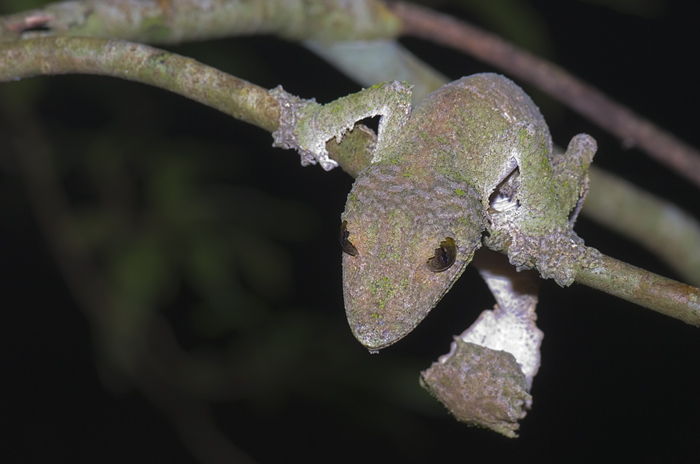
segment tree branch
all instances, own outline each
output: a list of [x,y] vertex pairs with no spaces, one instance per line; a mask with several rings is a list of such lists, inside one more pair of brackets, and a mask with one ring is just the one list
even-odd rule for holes
[[[72,74],[93,74],[115,77],[155,86],[178,94],[219,110],[240,120],[257,126],[270,132],[276,131],[279,126],[280,109],[278,101],[264,88],[215,69],[189,58],[144,45],[121,41],[96,38],[48,37],[0,44],[0,82],[11,82],[19,79],[41,75]],[[345,171],[356,174],[370,162],[369,144],[374,141],[374,134],[363,126],[359,126],[344,137],[339,145],[334,139],[327,142],[326,147],[331,158],[343,162]]]
[[8,82],[38,75],[77,74],[91,74],[111,76],[155,86],[179,94],[271,132],[277,129],[279,116],[279,104],[265,89],[205,65],[192,59],[144,45],[115,40],[92,38],[58,37],[33,39],[0,44],[0,82]]
[[[83,39],[73,39],[67,42],[35,39],[0,46],[0,79],[5,81],[37,74],[82,73],[110,75],[153,85],[178,93],[272,132],[277,128],[278,105],[264,89],[189,59],[141,45]],[[41,36],[80,34],[109,34],[164,43],[252,33],[274,32],[292,38],[280,25],[279,15],[292,14],[285,2],[256,2],[257,7],[230,6],[236,2],[222,2],[214,15],[197,3],[175,0],[166,4],[152,1],[124,2],[114,0],[55,3],[40,9],[0,18],[0,38],[13,39]],[[698,260],[694,244],[699,241],[697,222],[673,211],[659,212],[660,199],[645,201],[648,194],[641,195],[644,208],[637,202],[596,202],[598,192],[595,188],[589,195],[585,211],[589,216],[643,244],[657,253],[689,281],[696,283]],[[427,31],[421,33],[439,41],[444,34],[456,34],[450,40],[461,40],[459,34],[467,34],[459,44],[487,62],[496,50],[492,63],[524,78],[533,65],[532,83],[543,80],[555,86],[563,71],[483,31],[418,7],[400,4],[393,6],[409,28],[416,23]],[[331,44],[306,42],[314,50],[366,85],[397,78],[394,68],[405,69],[424,86],[424,95],[445,83],[430,67],[393,42],[378,42],[368,53],[380,53],[380,61],[386,64],[393,52],[402,58],[391,67],[381,66],[367,76],[365,59],[360,67],[356,55],[367,56],[366,48],[346,42]],[[343,158],[342,167],[353,176],[362,169],[369,158],[365,150],[370,137],[362,128],[348,134],[340,145],[330,140],[326,147],[333,159]],[[295,11],[290,30],[305,31],[300,37],[320,38],[327,24],[310,10]],[[375,32],[359,31],[359,38],[393,34],[391,14],[374,2],[362,5],[377,17],[371,28]],[[593,90],[568,76],[564,76],[574,84],[574,92]],[[656,232],[649,230],[650,216],[659,217],[661,213],[665,221],[656,221]],[[622,228],[619,222],[609,220],[622,218],[634,219],[634,223]],[[360,13],[360,8],[339,15],[343,21]],[[333,1],[323,4],[342,12],[343,5]],[[263,15],[260,8],[265,5],[274,9],[270,17]],[[154,26],[161,22],[168,25],[166,36]],[[633,192],[616,182],[609,187],[629,193]],[[664,226],[671,215],[676,219],[673,227]],[[669,240],[658,240],[659,232],[665,237],[673,235]],[[112,55],[105,53],[109,47],[118,51]],[[578,98],[574,95],[572,99],[586,103],[587,98]],[[354,33],[345,31],[340,36],[346,37]],[[596,111],[605,117],[609,111]],[[452,26],[442,29],[443,21]],[[593,174],[592,178],[610,179]],[[650,209],[649,201],[658,206]],[[632,210],[643,213],[631,215]]]
[[[244,121],[272,132],[278,128],[279,104],[265,89],[211,68],[191,59],[150,47],[121,41],[89,38],[47,38],[22,41],[0,45],[0,59],[4,64],[0,69],[0,83],[40,74],[87,73],[113,76],[161,87],[213,107]],[[700,325],[700,315],[693,305],[697,303],[699,290],[650,273],[648,279],[661,286],[653,291],[638,283],[640,270],[630,265],[620,266],[617,261],[607,257],[612,267],[589,272],[577,281],[693,324]],[[354,144],[351,151],[366,160],[367,148],[362,148],[361,142],[373,140],[365,132],[354,130],[360,144]],[[601,279],[616,274],[630,273],[628,277],[601,284]],[[363,167],[354,160],[349,170],[355,172]],[[347,160],[351,157],[331,153],[332,157]],[[336,145],[336,150],[342,147],[329,140],[326,146]],[[686,297],[677,299],[676,290]]]
[[593,268],[584,268],[576,274],[576,282],[580,283],[688,323],[695,326],[700,326],[700,289],[668,279],[650,272],[601,254],[600,259],[600,265]]
[[213,0],[205,2],[182,0],[159,1],[155,0],[128,1],[124,0],[90,0],[52,3],[40,9],[0,17],[0,41],[37,37],[64,36],[89,36],[161,44],[176,43],[251,34],[274,34],[290,40],[309,39],[325,41],[342,40],[368,40],[396,37],[400,28],[400,21],[381,2],[374,0],[309,0],[302,2],[293,2],[286,0]]

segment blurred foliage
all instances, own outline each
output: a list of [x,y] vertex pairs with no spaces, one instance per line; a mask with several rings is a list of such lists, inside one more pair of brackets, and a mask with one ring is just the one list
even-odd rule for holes
[[14,13],[33,9],[52,2],[45,0],[0,0],[0,6],[2,6],[3,13]]
[[[243,176],[237,171],[222,171],[218,161],[228,156],[246,156],[245,150],[214,142],[177,135],[170,137],[145,132],[136,138],[122,130],[119,121],[113,121],[96,132],[83,135],[83,151],[73,156],[73,164],[64,166],[73,182],[81,186],[75,213],[93,253],[107,277],[111,293],[118,301],[109,328],[130,334],[126,340],[135,339],[134,334],[145,330],[153,314],[183,304],[183,292],[187,293],[182,311],[186,322],[183,338],[193,346],[231,334],[258,330],[271,323],[272,305],[288,295],[295,279],[288,244],[312,239],[319,226],[318,213],[298,201],[273,196],[254,188],[240,185]],[[123,343],[125,349],[132,350],[131,343]]]

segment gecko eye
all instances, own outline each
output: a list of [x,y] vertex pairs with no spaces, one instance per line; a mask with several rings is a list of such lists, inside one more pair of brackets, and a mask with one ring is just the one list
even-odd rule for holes
[[450,268],[455,263],[457,252],[457,248],[454,239],[447,237],[444,241],[440,242],[440,247],[435,249],[435,255],[429,259],[426,264],[428,269],[433,272],[441,272]]
[[345,253],[351,256],[356,256],[359,254],[356,248],[348,239],[350,234],[347,228],[347,221],[343,221],[341,225],[340,234],[339,238],[342,249]]

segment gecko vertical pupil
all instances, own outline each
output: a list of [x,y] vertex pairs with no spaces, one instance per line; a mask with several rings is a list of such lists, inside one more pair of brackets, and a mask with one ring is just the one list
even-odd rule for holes
[[348,238],[350,234],[347,228],[347,221],[343,221],[341,225],[340,236],[339,235],[340,242],[343,252],[351,256],[358,256],[358,251],[354,245],[350,242]]
[[456,242],[450,237],[446,237],[446,240],[440,242],[439,248],[436,248],[434,256],[428,259],[426,265],[429,270],[433,272],[442,272],[450,268],[455,263],[457,252]]

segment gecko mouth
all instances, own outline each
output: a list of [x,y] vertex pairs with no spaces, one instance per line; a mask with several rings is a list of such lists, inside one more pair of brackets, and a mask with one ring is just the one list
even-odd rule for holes
[[380,316],[375,318],[372,322],[359,323],[351,328],[353,334],[370,352],[374,353],[395,343],[401,339],[415,328],[415,325],[406,323],[406,321],[397,320],[393,321],[384,321]]

